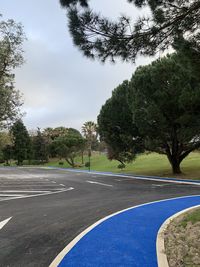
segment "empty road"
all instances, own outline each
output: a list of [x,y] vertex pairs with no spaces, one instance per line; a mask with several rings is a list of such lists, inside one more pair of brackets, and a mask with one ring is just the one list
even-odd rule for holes
[[82,173],[70,172],[66,170],[38,168],[0,168],[0,267],[48,267],[55,258],[66,245],[85,229],[100,219],[113,213],[123,209],[149,202],[176,197],[192,195],[198,195],[200,191],[200,186],[196,185],[179,184],[159,181],[135,179],[126,177],[113,176],[89,173]]

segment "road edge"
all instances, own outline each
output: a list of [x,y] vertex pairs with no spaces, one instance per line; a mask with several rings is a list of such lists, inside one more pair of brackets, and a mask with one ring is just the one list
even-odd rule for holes
[[65,171],[77,173],[85,173],[93,175],[99,175],[115,177],[120,177],[133,179],[140,180],[145,180],[162,182],[169,183],[184,184],[195,185],[200,186],[200,180],[195,180],[181,179],[170,177],[149,176],[136,175],[132,174],[117,173],[111,172],[107,172],[95,171],[91,170],[91,171],[76,169],[64,168],[49,166],[47,167],[43,167],[41,168],[50,169],[65,170]]
[[200,207],[200,205],[196,205],[196,206],[191,207],[183,210],[175,214],[167,219],[161,226],[158,232],[157,236],[156,245],[157,257],[158,267],[169,267],[169,266],[166,253],[165,252],[164,236],[164,232],[165,232],[168,226],[172,221],[173,220],[177,217],[187,212]]

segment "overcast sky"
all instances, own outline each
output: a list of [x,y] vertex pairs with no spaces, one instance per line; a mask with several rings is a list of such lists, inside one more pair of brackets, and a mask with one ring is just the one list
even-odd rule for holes
[[[80,129],[84,122],[90,120],[95,121],[101,107],[111,95],[112,90],[124,80],[129,79],[137,66],[151,62],[149,58],[138,58],[135,64],[131,64],[118,62],[114,65],[109,63],[102,64],[83,57],[78,48],[73,46],[72,40],[68,32],[67,26],[66,11],[60,8],[59,0],[1,0],[0,9],[4,19],[11,18],[18,22],[22,23],[28,40],[24,43],[25,57],[26,62],[21,68],[16,71],[16,88],[20,90],[24,96],[24,108],[26,115],[23,119],[25,124],[29,129],[62,126]],[[124,13],[129,14],[133,17],[137,18],[139,12],[124,0],[93,0],[91,3],[94,9],[114,18]]]

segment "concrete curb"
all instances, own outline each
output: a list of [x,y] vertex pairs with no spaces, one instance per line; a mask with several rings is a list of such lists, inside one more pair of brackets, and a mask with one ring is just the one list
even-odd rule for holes
[[189,208],[188,208],[177,213],[172,216],[165,221],[160,228],[158,232],[156,243],[157,256],[158,266],[159,267],[169,267],[168,261],[167,258],[165,251],[164,236],[164,234],[168,226],[172,221],[172,220],[181,215],[187,212],[200,207],[200,205],[196,205],[196,206]]

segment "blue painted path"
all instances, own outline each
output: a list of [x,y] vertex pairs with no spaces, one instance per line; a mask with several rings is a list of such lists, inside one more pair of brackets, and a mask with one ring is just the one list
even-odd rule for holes
[[58,267],[126,267],[130,266],[135,267],[157,267],[156,244],[156,240],[159,229],[165,220],[180,211],[196,205],[200,205],[200,196],[187,196],[189,197],[184,197],[146,204],[130,209],[108,219],[97,226],[83,237],[69,252],[63,259]]

